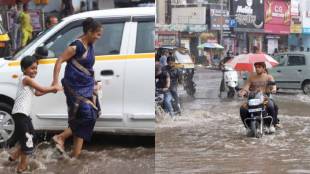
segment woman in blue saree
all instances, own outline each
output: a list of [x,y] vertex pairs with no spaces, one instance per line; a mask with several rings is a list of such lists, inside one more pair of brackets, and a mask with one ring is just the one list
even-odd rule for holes
[[70,157],[78,157],[81,152],[84,140],[86,141],[90,141],[96,119],[99,115],[100,111],[100,107],[95,89],[96,82],[94,78],[94,72],[93,67],[95,60],[93,43],[101,37],[102,29],[101,25],[92,18],[87,18],[83,23],[83,30],[84,34],[79,38],[70,44],[70,45],[57,60],[54,69],[53,80],[52,85],[59,85],[59,73],[61,68],[61,64],[65,62],[67,63],[65,70],[64,78],[61,80],[66,98],[68,110],[68,121],[69,127],[59,134],[54,136],[53,140],[56,144],[57,149],[64,150],[64,143],[67,138],[73,135],[73,149]]

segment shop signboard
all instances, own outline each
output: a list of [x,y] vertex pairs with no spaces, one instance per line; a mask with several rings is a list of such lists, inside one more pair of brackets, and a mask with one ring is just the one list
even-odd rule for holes
[[210,29],[213,30],[219,30],[221,29],[221,25],[223,25],[223,30],[229,30],[229,12],[228,10],[224,10],[223,12],[219,9],[210,9]]
[[302,25],[301,21],[302,23],[301,14],[301,7],[300,0],[291,0],[291,19],[290,32],[293,33],[301,33],[302,29]]
[[306,34],[310,34],[310,5],[309,0],[301,0],[301,4],[302,18],[302,26],[303,30],[302,32]]
[[234,16],[237,23],[236,31],[255,32],[263,32],[264,30],[264,5],[263,0],[231,0],[231,14]]
[[290,11],[291,11],[289,7],[290,6],[290,2],[281,0],[265,0],[265,32],[267,33],[280,34],[289,34],[290,32],[290,22],[291,20],[290,15]]

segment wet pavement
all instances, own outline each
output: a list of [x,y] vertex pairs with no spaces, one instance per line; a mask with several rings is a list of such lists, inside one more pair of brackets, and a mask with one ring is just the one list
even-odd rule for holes
[[220,174],[231,173],[237,174],[246,173],[256,174],[257,173],[276,174],[289,173],[295,174],[306,173],[310,173],[310,97],[305,95],[300,91],[288,90],[280,90],[278,94],[273,97],[279,106],[279,118],[284,128],[271,135],[264,135],[261,139],[247,137],[239,116],[239,108],[244,99],[236,98],[232,100],[218,97],[221,72],[199,68],[194,78],[197,84],[197,92],[194,98],[188,97],[184,91],[180,91],[183,104],[183,115],[173,120],[167,116],[158,123],[156,128],[155,153],[155,173],[216,173]]
[[[30,168],[27,173],[40,174],[65,174],[69,173],[80,174],[110,174],[114,173],[121,174],[153,174],[155,169],[155,156],[154,137],[144,136],[127,136],[105,135],[99,134],[93,136],[92,142],[87,144],[78,159],[72,159],[65,155],[61,155],[54,147],[54,146],[47,141],[41,141],[38,145],[36,150],[29,163]],[[11,174],[15,173],[17,162],[7,162],[8,156],[8,149],[3,147],[0,151],[0,174]],[[72,141],[68,140],[66,148],[66,152],[69,153],[72,145]]]

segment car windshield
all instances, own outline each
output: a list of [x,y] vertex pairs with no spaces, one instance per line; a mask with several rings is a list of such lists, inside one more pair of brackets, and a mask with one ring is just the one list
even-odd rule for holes
[[11,60],[15,60],[22,55],[25,51],[26,50],[28,49],[34,44],[43,36],[53,28],[54,26],[50,28],[45,30],[40,33],[31,41],[26,46],[19,50],[17,52],[13,57],[12,59],[11,57]]

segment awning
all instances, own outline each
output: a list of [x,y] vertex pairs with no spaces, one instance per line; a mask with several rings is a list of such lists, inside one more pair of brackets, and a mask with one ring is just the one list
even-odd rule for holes
[[224,49],[224,47],[216,43],[204,43],[196,47],[201,49],[206,48],[221,49]]
[[[16,0],[0,0],[0,5],[11,5],[16,4]],[[19,1],[23,3],[27,3],[31,0],[21,0]]]

